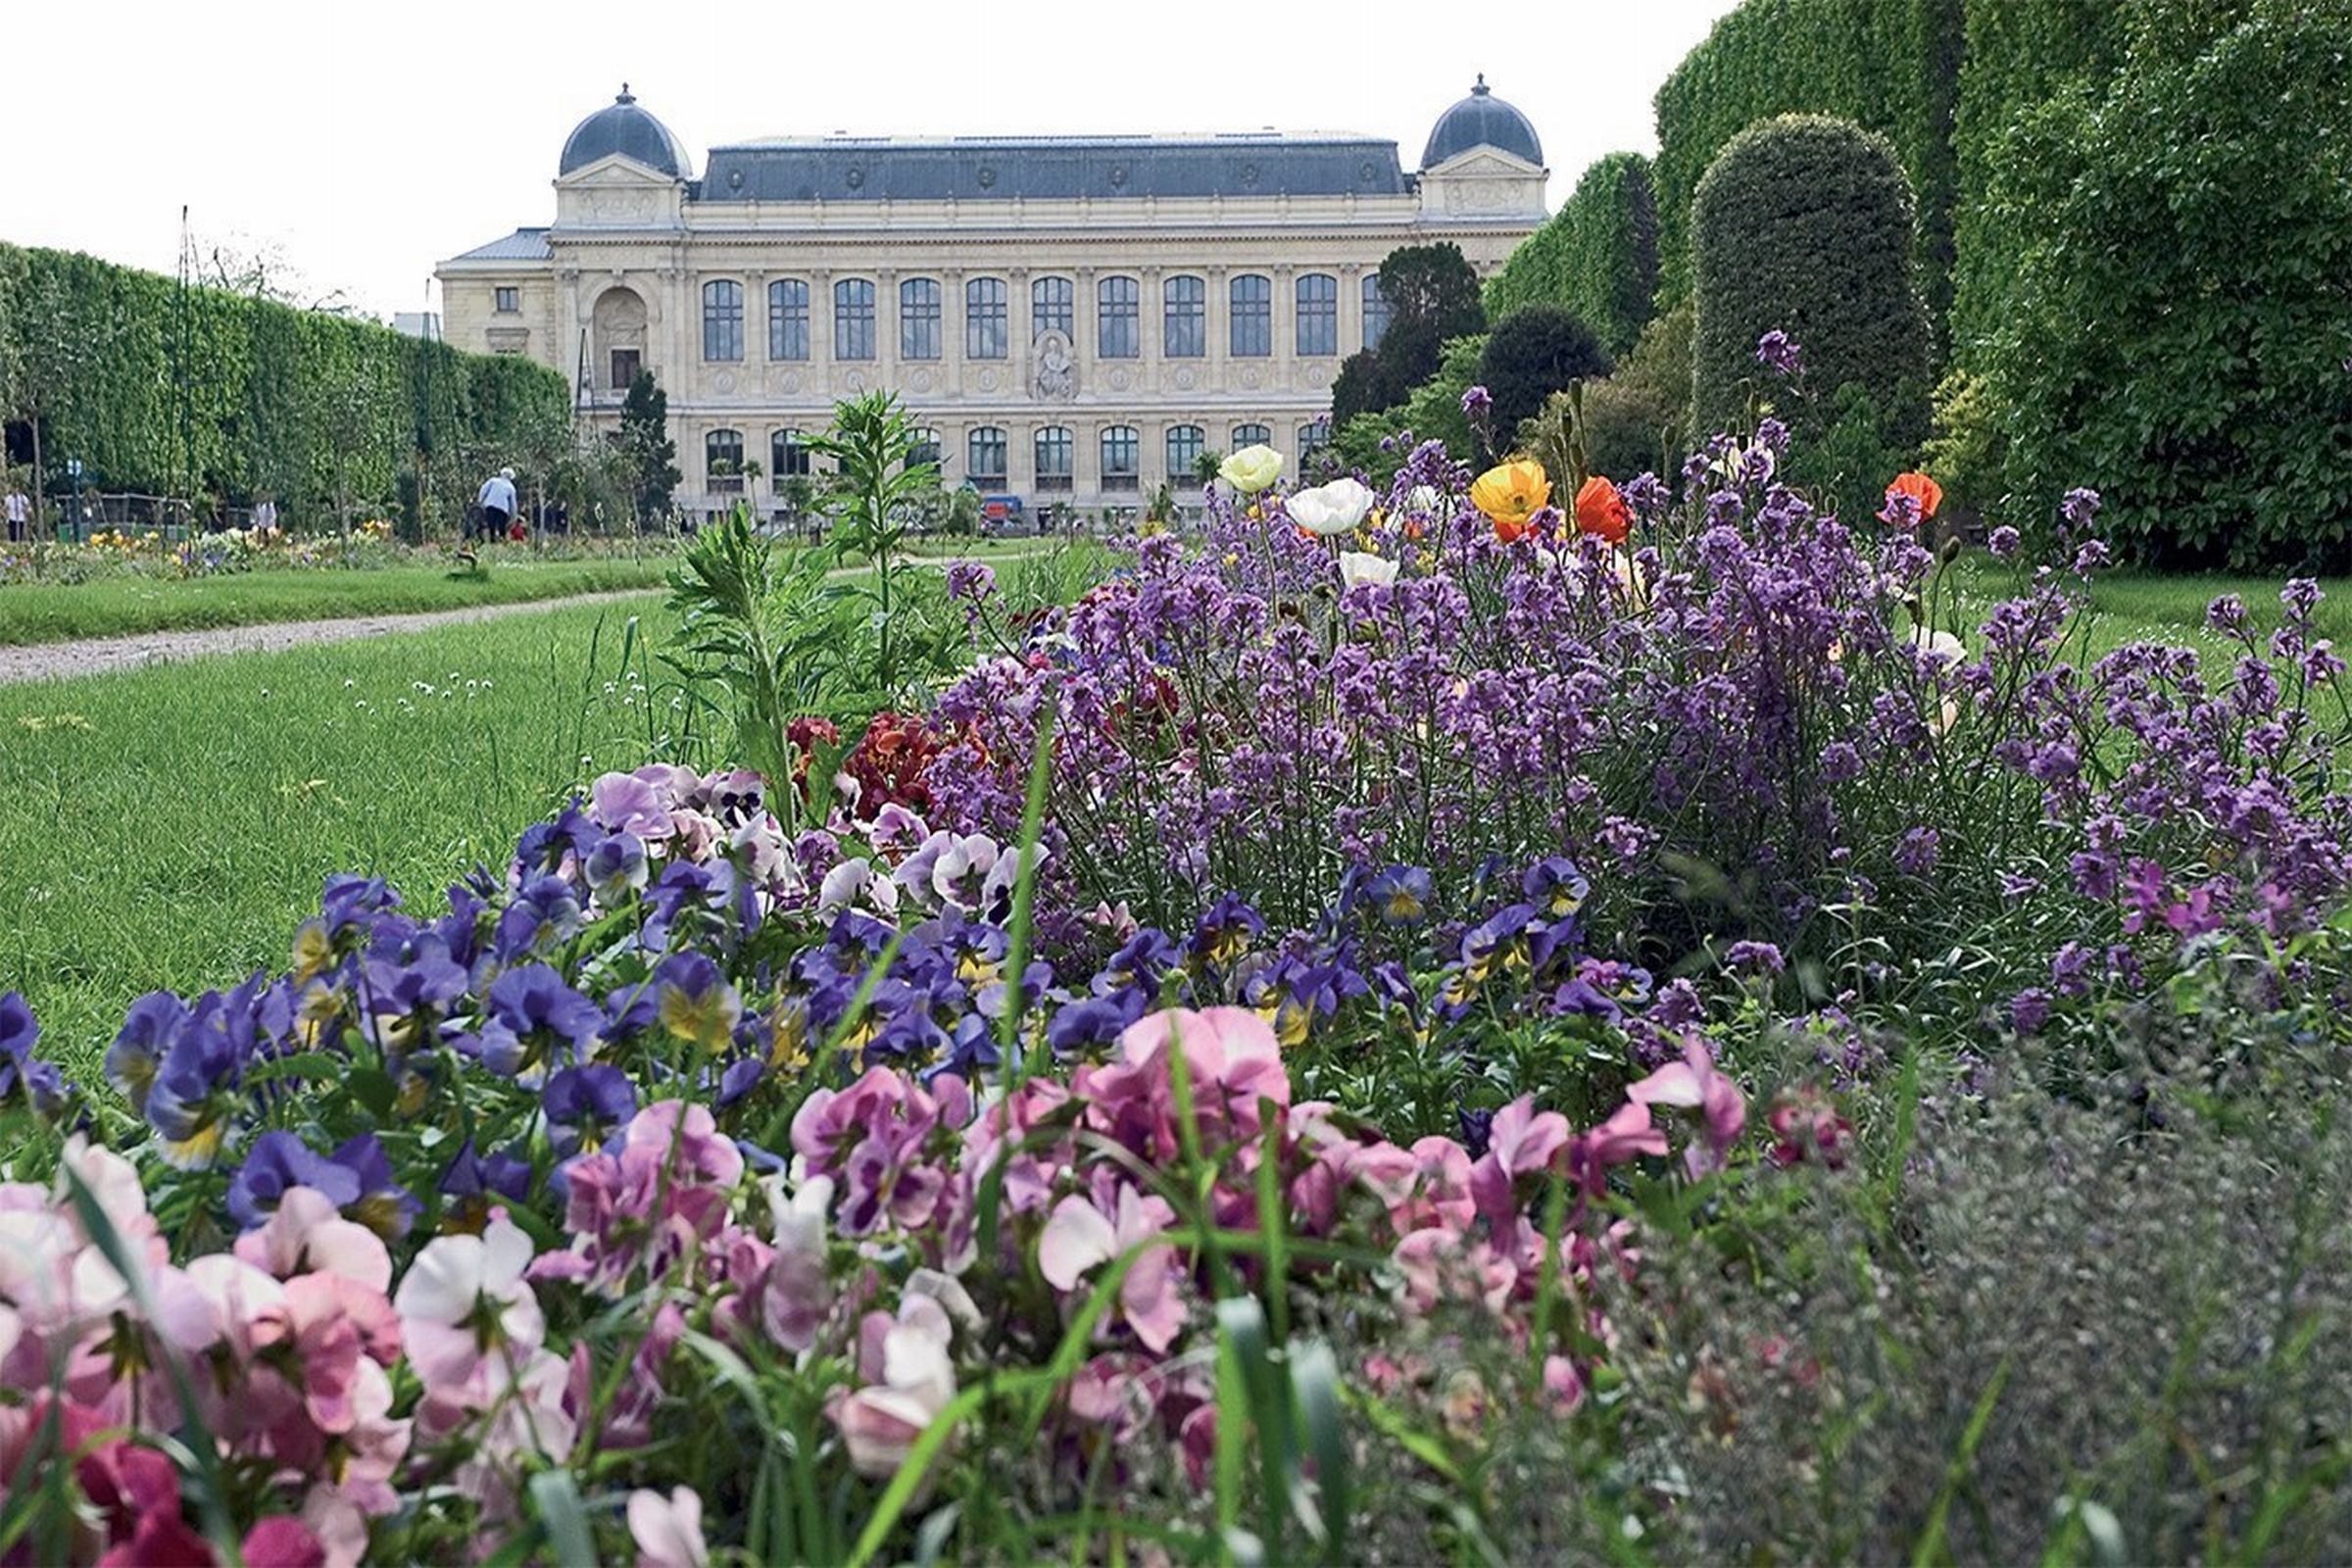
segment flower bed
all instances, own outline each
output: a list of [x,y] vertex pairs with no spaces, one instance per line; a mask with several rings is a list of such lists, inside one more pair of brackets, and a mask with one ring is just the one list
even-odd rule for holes
[[[27,1127],[0,1200],[0,1548],[30,1559],[318,1561],[571,1558],[858,1560],[911,1555],[1516,1556],[1603,1551],[1639,1539],[1752,1549],[1724,1511],[1740,1419],[1869,1423],[1883,1404],[1804,1305],[1990,1233],[1939,1231],[1906,1165],[1930,1161],[1969,1192],[1972,1104],[2107,1102],[2179,1140],[2222,1103],[2273,1127],[2292,1104],[2228,1030],[2307,1047],[2333,1004],[2346,808],[2321,705],[2342,671],[2290,584],[2284,628],[2217,681],[2191,657],[2133,647],[2085,664],[2074,584],[2100,564],[2087,495],[2070,505],[2068,557],[1979,616],[1963,614],[1915,531],[1938,498],[1906,477],[1869,524],[1843,524],[1771,482],[1781,452],[1771,427],[1694,459],[1680,507],[1655,479],[1579,481],[1564,512],[1534,464],[1477,476],[1423,447],[1383,497],[1350,480],[1282,495],[1262,458],[1238,453],[1204,547],[1141,540],[1131,568],[1070,608],[1006,621],[983,568],[955,576],[975,630],[1002,645],[919,713],[883,713],[846,748],[822,720],[792,725],[785,778],[656,764],[610,776],[422,917],[375,879],[335,878],[279,969],[221,993],[143,999],[82,1090],[44,1063],[29,1011],[0,1000],[0,1095]],[[2207,1517],[2264,1517],[2241,1490]]]

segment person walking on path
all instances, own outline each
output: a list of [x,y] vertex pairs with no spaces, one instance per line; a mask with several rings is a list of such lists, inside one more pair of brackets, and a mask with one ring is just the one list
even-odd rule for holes
[[11,485],[5,499],[5,514],[8,539],[12,542],[21,542],[25,538],[30,512],[28,499],[21,488]]
[[481,534],[485,540],[497,540],[505,537],[516,507],[516,494],[514,482],[514,470],[511,467],[505,467],[483,483],[476,499],[482,514]]

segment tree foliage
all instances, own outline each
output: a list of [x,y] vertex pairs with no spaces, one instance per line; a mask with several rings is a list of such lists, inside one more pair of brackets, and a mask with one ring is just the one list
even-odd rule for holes
[[[1735,426],[1758,384],[1757,341],[1768,330],[1784,330],[1803,345],[1809,386],[1828,403],[1851,406],[1842,389],[1856,384],[1867,394],[1886,442],[1914,447],[1926,434],[1931,363],[1930,328],[1909,255],[1913,204],[1908,182],[1887,141],[1850,122],[1822,116],[1788,116],[1762,122],[1734,137],[1701,179],[1692,206],[1694,329],[1692,416],[1697,433]],[[1792,408],[1790,423],[1807,434],[1819,424]]]
[[1575,382],[1606,375],[1612,363],[1592,329],[1571,312],[1554,305],[1532,305],[1497,320],[1479,359],[1478,375],[1493,399],[1493,418],[1497,431],[1514,432],[1521,421],[1537,414],[1547,398]]
[[2006,469],[2016,520],[2043,518],[2068,487],[2089,484],[2106,496],[2105,529],[2151,561],[2343,570],[2352,558],[2352,8],[2295,0],[2185,0],[2140,12],[2123,70],[2094,91],[2079,80],[2018,124],[1992,152],[1984,226],[2017,236],[2007,300],[1979,356],[1987,395],[2009,434]]
[[72,253],[0,246],[0,412],[28,437],[37,432],[51,489],[68,460],[80,461],[88,485],[236,503],[268,493],[294,515],[391,500],[403,473],[456,466],[507,448],[532,419],[564,416],[569,397],[563,376],[517,357],[468,355],[364,322],[201,286],[181,291],[175,280]]
[[638,517],[641,523],[655,519],[669,510],[675,488],[682,477],[675,464],[675,445],[669,433],[665,392],[659,386],[651,370],[640,370],[626,393],[619,420],[620,447],[628,459]]
[[1612,357],[1629,352],[1651,315],[1658,278],[1658,220],[1648,161],[1635,153],[1616,153],[1595,162],[1584,172],[1567,204],[1515,250],[1486,288],[1487,311],[1496,319],[1528,305],[1559,305],[1591,324]]

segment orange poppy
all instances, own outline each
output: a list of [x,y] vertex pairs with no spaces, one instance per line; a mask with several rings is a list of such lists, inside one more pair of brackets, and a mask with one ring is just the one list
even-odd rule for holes
[[1473,483],[1470,493],[1473,504],[1494,522],[1497,537],[1508,544],[1526,533],[1533,516],[1550,501],[1551,483],[1541,464],[1524,458],[1490,468]]
[[1617,488],[1605,476],[1595,475],[1587,480],[1577,493],[1574,506],[1574,520],[1582,532],[1597,536],[1612,546],[1623,545],[1630,534],[1631,514]]
[[1911,470],[1899,474],[1886,489],[1886,498],[1890,501],[1898,495],[1907,497],[1917,503],[1921,521],[1934,518],[1943,493],[1936,481],[1923,471]]

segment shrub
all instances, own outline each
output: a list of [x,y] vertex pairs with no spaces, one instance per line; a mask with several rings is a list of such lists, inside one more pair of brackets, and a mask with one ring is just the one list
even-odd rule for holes
[[1691,312],[1687,303],[1655,318],[1644,326],[1632,354],[1610,375],[1586,385],[1583,397],[1583,439],[1590,471],[1624,480],[1647,471],[1671,477],[1688,444]]
[[1514,251],[1485,290],[1488,314],[1495,319],[1530,305],[1560,306],[1592,324],[1612,357],[1629,352],[1652,312],[1658,273],[1657,216],[1647,161],[1637,154],[1621,153],[1607,156],[1588,168],[1567,204]]
[[2100,91],[2077,90],[2030,120],[1995,153],[1986,223],[2021,236],[2003,314],[1978,361],[2000,425],[2012,433],[2005,470],[2018,520],[2034,518],[2069,484],[2089,483],[2119,497],[2112,527],[2119,545],[2151,562],[2345,569],[2352,558],[2352,380],[2343,368],[2352,340],[2352,186],[2343,175],[2352,145],[2352,18],[2341,8],[2252,0],[2229,7],[2158,8],[2136,30],[2126,67]]
[[[1847,383],[1859,384],[1878,408],[1890,446],[1915,446],[1925,434],[1931,334],[1909,257],[1913,206],[1907,182],[1886,142],[1842,120],[1790,116],[1754,125],[1732,140],[1701,180],[1692,208],[1694,293],[1692,418],[1699,432],[1741,424],[1757,372],[1756,345],[1765,333],[1780,329],[1803,344],[1808,383],[1835,398]],[[1823,427],[1795,422],[1799,439]]]
[[1479,360],[1477,373],[1493,399],[1493,416],[1498,430],[1511,431],[1541,410],[1545,399],[1575,382],[1606,375],[1611,362],[1590,326],[1558,306],[1528,306],[1499,320],[1489,335]]

